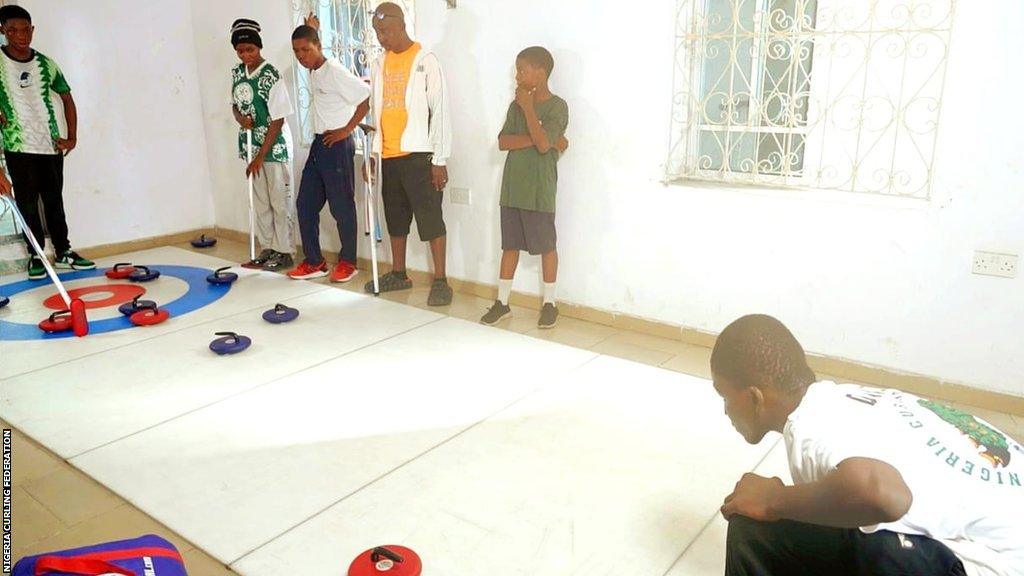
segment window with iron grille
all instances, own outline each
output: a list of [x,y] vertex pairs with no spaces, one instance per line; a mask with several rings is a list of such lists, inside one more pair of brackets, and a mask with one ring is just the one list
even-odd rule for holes
[[955,0],[679,0],[678,4],[671,145],[666,168],[668,181],[695,180],[741,184],[828,189],[922,198],[929,198]]
[[[296,26],[303,23],[306,16],[311,13],[316,14],[320,22],[320,36],[325,57],[338,59],[359,77],[369,78],[371,65],[382,53],[371,24],[372,11],[385,0],[292,0],[293,18]],[[312,124],[309,117],[310,98],[308,70],[296,63],[297,114],[302,142],[308,146],[313,140]],[[411,37],[415,38],[415,23],[414,0],[396,0],[405,13],[407,28]]]

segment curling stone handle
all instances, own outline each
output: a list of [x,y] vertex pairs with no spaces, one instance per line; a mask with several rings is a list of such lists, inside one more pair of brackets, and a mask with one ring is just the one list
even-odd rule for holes
[[400,555],[385,547],[375,547],[371,554],[371,560],[374,564],[379,561],[381,557],[386,558],[397,563],[401,563],[405,560]]

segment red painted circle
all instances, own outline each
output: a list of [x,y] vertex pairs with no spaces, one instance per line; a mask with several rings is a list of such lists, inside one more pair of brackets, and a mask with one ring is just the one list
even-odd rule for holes
[[[140,286],[124,284],[108,284],[74,289],[67,291],[72,299],[77,298],[81,299],[85,295],[100,293],[110,294],[107,298],[96,300],[83,300],[86,309],[93,309],[119,305],[132,300],[136,297],[145,294],[146,290]],[[43,304],[48,308],[54,310],[61,310],[66,309],[66,305],[59,293],[46,299]]]

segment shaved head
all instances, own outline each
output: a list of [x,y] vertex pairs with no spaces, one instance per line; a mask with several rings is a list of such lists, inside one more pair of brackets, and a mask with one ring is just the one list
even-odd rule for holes
[[717,339],[710,360],[712,372],[717,376],[725,377],[733,384],[743,387],[765,385],[786,393],[802,390],[816,381],[816,376],[808,365],[804,350],[790,331],[778,320],[770,316],[754,314],[742,317],[725,328]]
[[410,47],[413,43],[407,32],[405,18],[401,7],[393,2],[384,2],[379,5],[374,12],[372,19],[372,25],[377,36],[379,44],[387,51],[396,52],[402,52]]
[[404,28],[405,24],[404,13],[402,9],[398,4],[391,2],[383,2],[374,10],[374,20],[392,20],[400,24]]

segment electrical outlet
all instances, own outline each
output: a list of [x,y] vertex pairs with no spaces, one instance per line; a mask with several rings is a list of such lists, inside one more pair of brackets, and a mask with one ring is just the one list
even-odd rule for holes
[[997,255],[989,252],[975,251],[972,263],[972,273],[980,275],[991,275],[996,268],[997,264]]
[[1005,254],[976,251],[972,262],[972,273],[976,274],[1010,278],[1016,277],[1018,256],[1011,254]]
[[462,204],[467,205],[471,204],[471,191],[467,188],[452,187],[450,193],[450,199],[453,204]]
[[1017,255],[1002,255],[997,270],[1002,277],[1013,278],[1017,276],[1017,265],[1018,259]]

